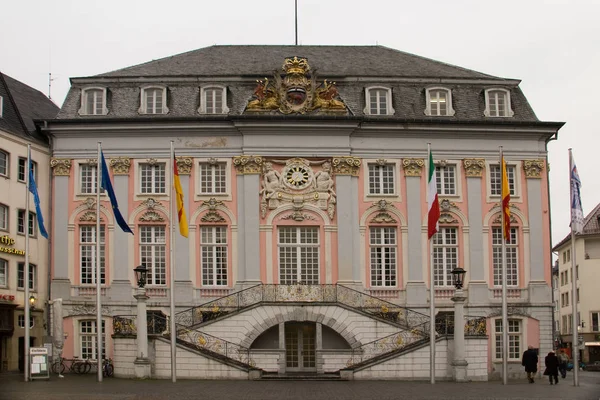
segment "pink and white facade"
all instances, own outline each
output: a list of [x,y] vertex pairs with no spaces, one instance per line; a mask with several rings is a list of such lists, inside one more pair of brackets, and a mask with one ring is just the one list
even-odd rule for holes
[[[521,374],[520,356],[529,344],[543,352],[552,349],[551,247],[546,148],[562,124],[538,121],[515,81],[486,75],[381,47],[257,46],[265,56],[259,59],[251,46],[216,46],[98,76],[72,79],[72,88],[57,119],[48,122],[47,133],[53,137],[51,295],[64,301],[65,356],[95,357],[95,222],[96,142],[102,142],[121,211],[135,235],[124,234],[115,223],[107,195],[101,195],[102,294],[108,355],[113,355],[113,316],[135,315],[133,267],[143,264],[150,269],[148,310],[169,314],[169,291],[175,290],[177,312],[259,285],[276,285],[292,294],[274,310],[259,302],[247,316],[258,324],[244,332],[234,314],[194,328],[254,351],[254,365],[268,372],[305,371],[330,372],[341,368],[346,353],[395,331],[375,318],[357,326],[360,312],[337,319],[349,310],[334,303],[318,309],[293,293],[311,287],[346,287],[427,316],[432,285],[437,312],[453,311],[451,269],[465,268],[466,318],[485,318],[487,339],[469,354],[469,363],[484,371],[485,379],[499,376],[501,363],[500,198],[499,146],[503,146],[511,188],[511,240],[508,245],[509,373]],[[174,142],[190,233],[187,239],[175,232],[175,263],[170,265],[169,191],[171,186],[169,147]],[[432,144],[442,214],[431,257],[427,236],[426,163],[427,142]],[[364,61],[351,61],[359,52],[381,62],[371,69]],[[396,364],[419,362],[414,352],[398,356]],[[285,67],[271,81],[263,79],[283,62]],[[381,377],[374,370],[362,374],[362,379]],[[168,286],[172,268],[175,275],[175,288]],[[429,282],[429,268],[434,268],[435,282]]]

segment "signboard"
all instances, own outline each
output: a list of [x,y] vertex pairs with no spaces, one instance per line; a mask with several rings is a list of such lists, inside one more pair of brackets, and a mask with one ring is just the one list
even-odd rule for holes
[[25,255],[25,251],[24,250],[16,249],[12,247],[5,247],[8,246],[13,246],[15,243],[15,239],[12,238],[7,235],[3,235],[5,236],[0,236],[0,252],[9,253],[7,254]]
[[30,349],[29,359],[30,369],[30,379],[49,379],[49,374],[50,366],[48,362],[48,349],[45,347],[34,347]]

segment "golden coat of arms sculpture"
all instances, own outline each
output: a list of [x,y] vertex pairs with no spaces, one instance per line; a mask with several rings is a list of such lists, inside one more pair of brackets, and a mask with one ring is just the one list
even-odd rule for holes
[[306,58],[294,56],[285,59],[282,69],[285,73],[283,80],[279,73],[275,72],[273,83],[267,78],[257,81],[258,85],[254,91],[253,98],[247,103],[246,112],[268,112],[277,110],[284,114],[313,112],[332,113],[347,113],[347,107],[340,98],[335,82],[330,82],[326,80],[321,84],[317,84],[315,76],[310,74],[310,67]]

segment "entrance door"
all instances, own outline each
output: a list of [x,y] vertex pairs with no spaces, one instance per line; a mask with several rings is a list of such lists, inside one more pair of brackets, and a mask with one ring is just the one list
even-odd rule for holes
[[[18,348],[19,352],[18,359],[18,364],[19,370],[20,372],[24,372],[25,360],[24,355],[25,349],[24,342],[25,338],[23,337],[19,337],[18,340]],[[35,337],[30,337],[30,348],[35,346],[34,345],[35,341]]]
[[285,323],[286,367],[286,371],[295,372],[316,371],[315,356],[315,323]]

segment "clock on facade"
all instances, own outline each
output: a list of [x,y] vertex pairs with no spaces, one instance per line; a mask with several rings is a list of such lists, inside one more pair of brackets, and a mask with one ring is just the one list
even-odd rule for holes
[[284,178],[285,183],[289,186],[296,189],[302,189],[306,187],[310,184],[311,180],[311,173],[307,167],[300,165],[292,165],[285,171]]

